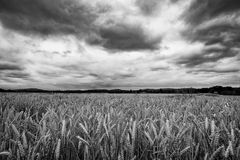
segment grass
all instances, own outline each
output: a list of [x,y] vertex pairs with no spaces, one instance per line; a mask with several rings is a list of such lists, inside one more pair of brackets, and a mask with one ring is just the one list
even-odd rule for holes
[[87,160],[149,160],[147,159],[162,160],[203,160],[226,159],[240,159],[240,97],[192,95],[140,95],[82,94],[38,94],[0,93],[0,159],[7,159],[32,160],[36,159]]

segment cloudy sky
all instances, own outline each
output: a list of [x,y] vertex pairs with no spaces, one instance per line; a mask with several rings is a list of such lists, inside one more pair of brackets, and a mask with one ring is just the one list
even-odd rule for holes
[[47,89],[84,89],[107,88],[121,88],[125,89],[171,87],[207,87],[215,85],[223,85],[240,86],[240,0],[235,0],[0,0],[0,87],[7,88],[28,88],[33,87]]

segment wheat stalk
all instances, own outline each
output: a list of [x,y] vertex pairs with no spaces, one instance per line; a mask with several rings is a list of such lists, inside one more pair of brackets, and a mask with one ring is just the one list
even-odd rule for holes
[[11,157],[12,155],[12,153],[8,151],[2,151],[4,152],[0,152],[0,156],[3,155],[5,155]]
[[230,154],[231,155],[234,155],[232,143],[233,142],[229,141],[229,144],[225,152],[225,157],[228,158]]
[[208,117],[206,117],[205,120],[205,129],[208,130],[209,122]]
[[211,135],[212,137],[215,133],[215,121],[213,119],[211,122]]
[[218,146],[219,142],[220,135],[218,131],[215,135],[214,140],[214,146]]
[[23,143],[24,149],[27,149],[28,147],[27,138],[26,137],[25,130],[22,134]]
[[62,127],[61,134],[63,138],[65,136],[66,128],[66,120],[64,120],[66,119],[62,120]]
[[190,146],[187,146],[187,147],[183,149],[180,153],[180,155],[184,154],[186,152],[190,149]]
[[23,146],[20,141],[17,141],[18,146],[20,154],[22,157],[26,154],[25,153]]
[[171,134],[169,122],[169,120],[167,120],[166,123],[166,130],[167,136],[170,136]]
[[136,132],[137,126],[136,125],[136,121],[133,122],[132,131],[132,150],[131,148],[132,154],[131,152],[132,158],[134,156],[135,144],[136,136]]
[[55,156],[57,160],[59,159],[60,153],[61,143],[61,139],[58,139],[57,145],[55,151]]
[[234,142],[235,141],[235,137],[234,130],[231,124],[231,141]]
[[14,124],[11,124],[11,126],[15,134],[18,139],[20,138],[20,134],[18,130],[17,129]]

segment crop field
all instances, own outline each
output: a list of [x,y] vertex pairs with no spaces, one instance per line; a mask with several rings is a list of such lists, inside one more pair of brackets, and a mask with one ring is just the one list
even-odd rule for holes
[[72,160],[153,160],[202,160],[227,159],[240,160],[240,96],[234,96],[189,95],[165,95],[143,94],[139,95],[115,94],[58,94],[0,93],[0,159],[19,160],[51,159]]

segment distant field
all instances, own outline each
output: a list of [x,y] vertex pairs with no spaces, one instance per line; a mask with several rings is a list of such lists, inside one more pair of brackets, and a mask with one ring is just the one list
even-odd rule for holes
[[133,95],[121,94],[117,95],[113,94],[46,94],[0,93],[0,160],[11,159],[27,160],[42,159],[81,160],[149,160],[147,159],[162,160],[200,160],[229,159],[240,160],[240,96],[198,95],[159,95],[151,94]]

